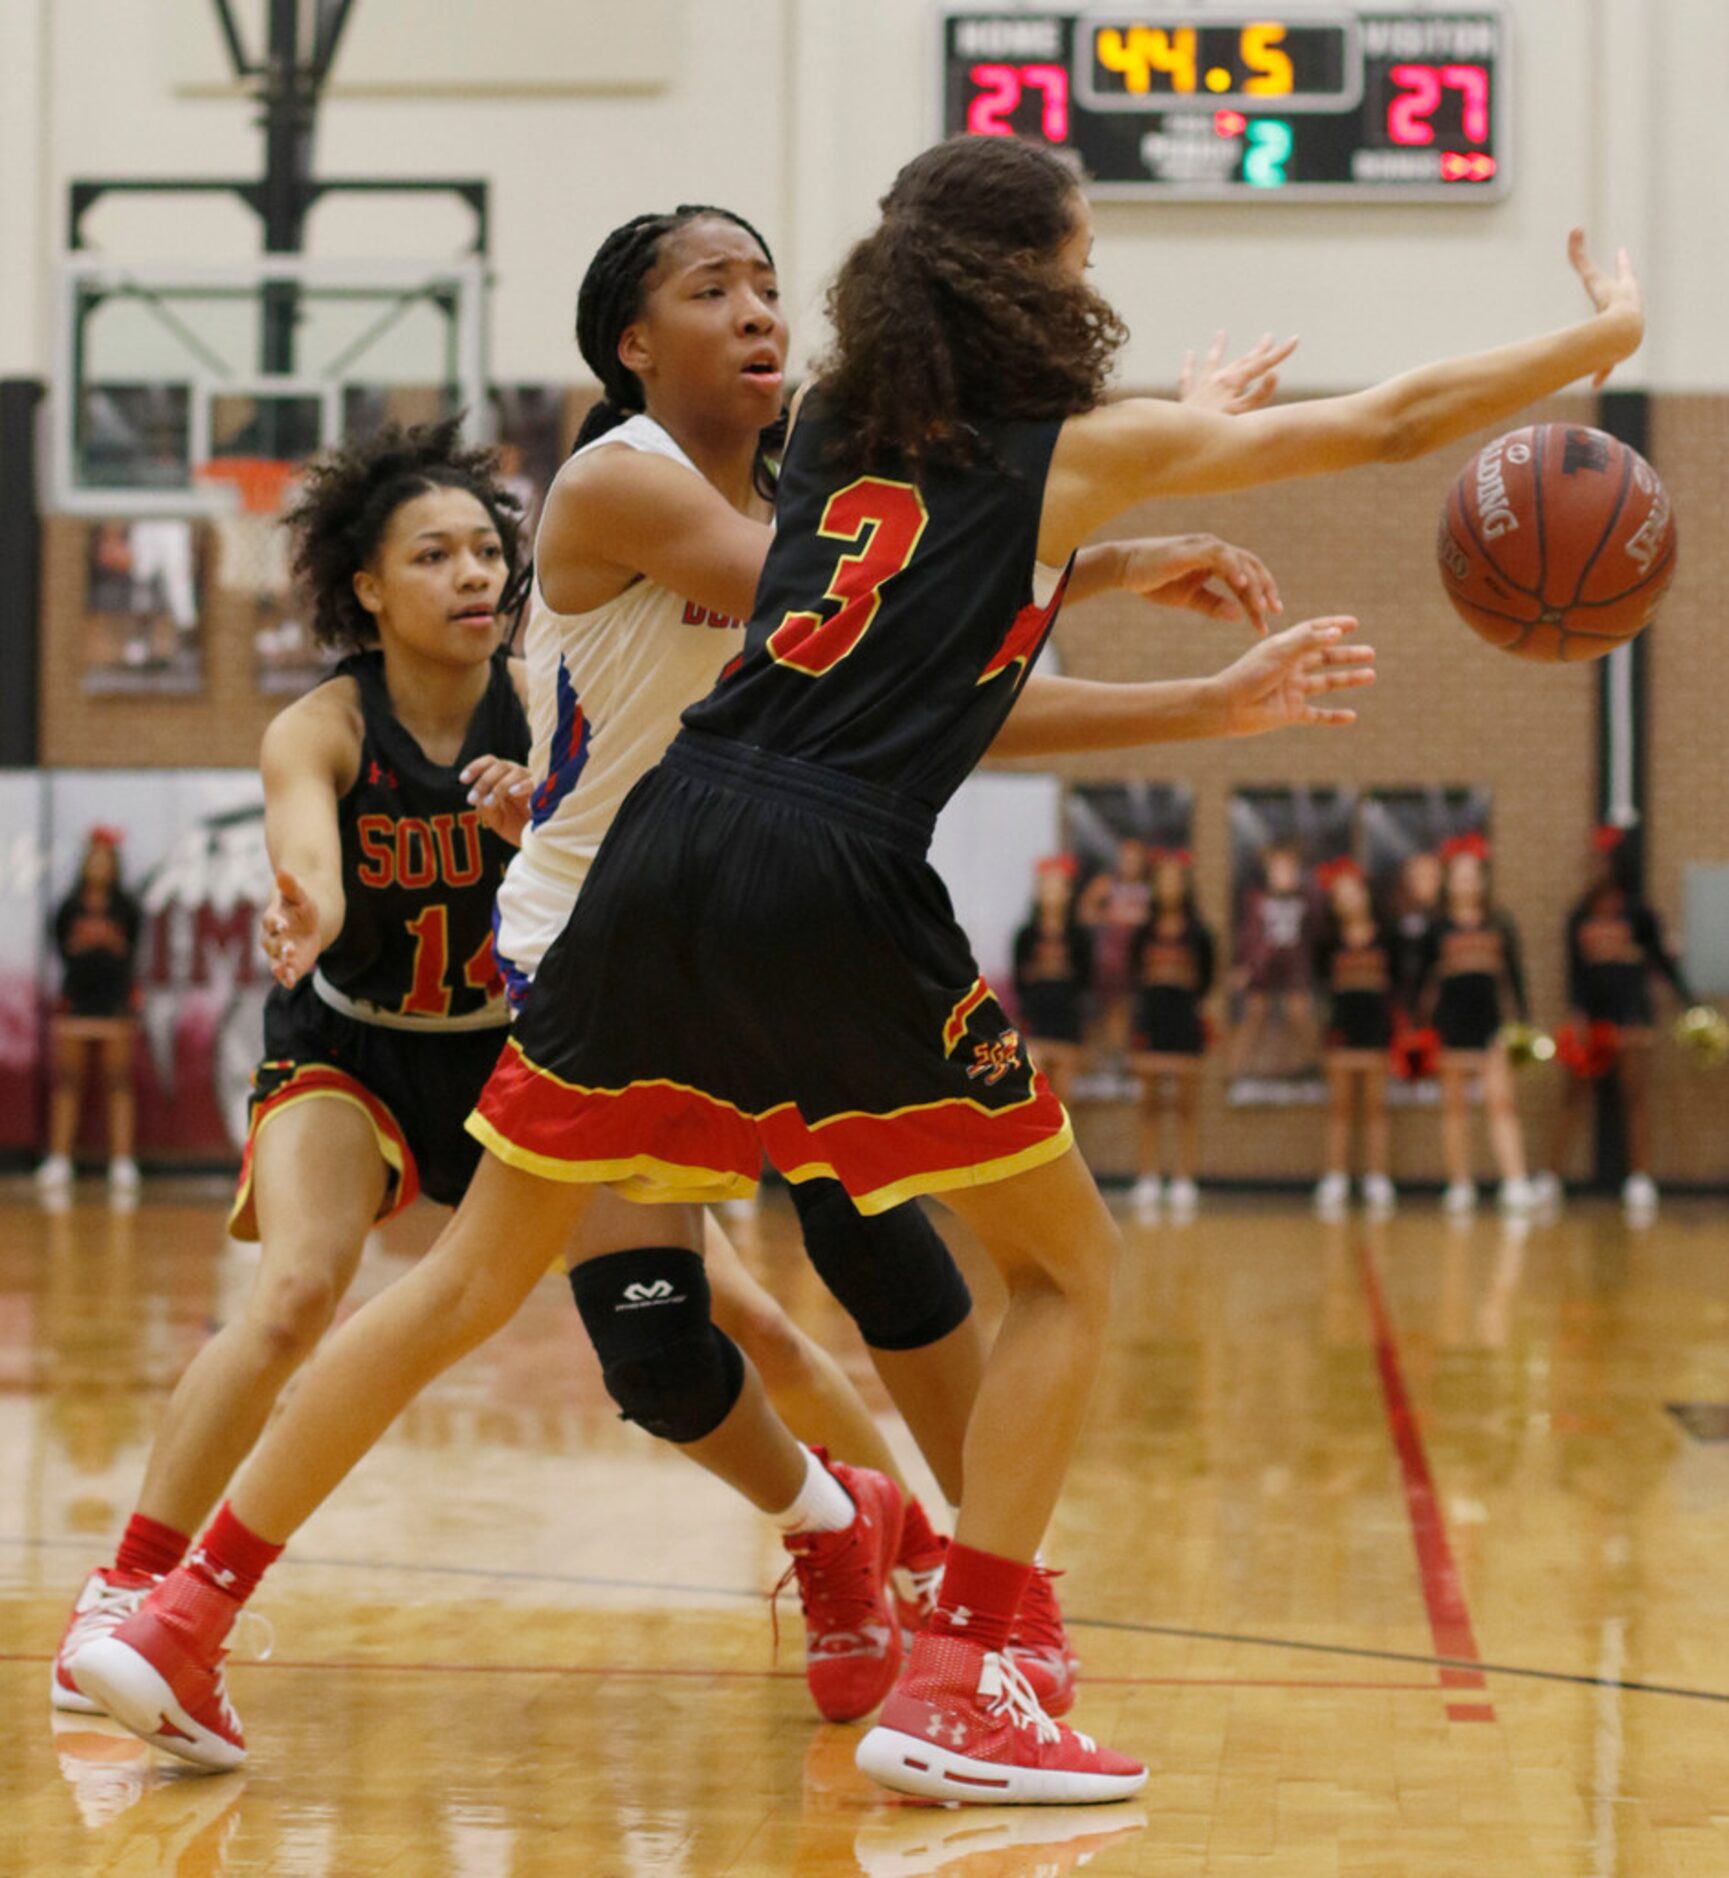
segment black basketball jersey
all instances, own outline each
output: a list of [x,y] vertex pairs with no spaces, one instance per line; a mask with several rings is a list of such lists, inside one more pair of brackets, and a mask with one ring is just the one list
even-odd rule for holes
[[420,1026],[460,1025],[486,1013],[503,995],[492,947],[492,900],[514,849],[482,826],[459,775],[465,764],[485,753],[525,763],[531,742],[529,728],[502,650],[494,654],[489,685],[471,719],[460,754],[450,767],[431,762],[392,712],[381,652],[373,650],[345,658],[330,676],[352,678],[358,687],[364,726],[358,774],[339,807],[346,912],[342,932],[317,962],[319,977],[362,1016],[386,1017]]
[[831,769],[939,810],[992,743],[1057,615],[1065,577],[1037,567],[1036,550],[1046,477],[1060,420],[979,425],[980,459],[966,469],[929,469],[915,481],[893,463],[863,472],[829,460],[838,424],[812,395],[796,424],[778,482],[775,538],[763,571],[743,655],[714,692],[685,712],[686,726]]

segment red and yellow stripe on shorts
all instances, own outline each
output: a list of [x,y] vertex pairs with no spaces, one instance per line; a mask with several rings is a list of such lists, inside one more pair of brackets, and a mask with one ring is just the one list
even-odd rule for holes
[[370,1122],[380,1154],[393,1174],[377,1217],[380,1222],[395,1216],[415,1199],[421,1189],[415,1160],[401,1127],[391,1110],[374,1094],[345,1072],[328,1064],[291,1065],[267,1062],[260,1066],[259,1074],[287,1068],[291,1072],[252,1108],[235,1197],[228,1220],[228,1233],[239,1240],[255,1241],[259,1238],[252,1178],[256,1143],[264,1125],[287,1109],[309,1100],[341,1100],[358,1107]]
[[879,1213],[913,1197],[994,1182],[1055,1160],[1073,1144],[1069,1120],[1042,1073],[1035,1071],[1028,1096],[996,1108],[964,1096],[914,1104],[882,1114],[848,1110],[808,1122],[790,1101],[755,1113],[687,1084],[651,1079],[616,1088],[585,1087],[565,1080],[531,1061],[512,1038],[466,1127],[503,1161],[544,1178],[611,1185],[625,1197],[647,1203],[707,1203],[754,1193],[764,1153],[792,1181],[828,1176],[841,1181],[862,1213]]

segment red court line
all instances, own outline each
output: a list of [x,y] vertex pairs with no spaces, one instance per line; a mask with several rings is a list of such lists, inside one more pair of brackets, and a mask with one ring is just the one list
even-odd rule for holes
[[[1481,1662],[1463,1589],[1451,1548],[1416,1416],[1409,1399],[1399,1361],[1395,1334],[1376,1267],[1367,1246],[1359,1241],[1357,1257],[1375,1342],[1375,1352],[1389,1428],[1399,1463],[1419,1575],[1436,1655],[1471,1662]],[[1443,1688],[1483,1689],[1487,1684],[1480,1670],[1442,1668],[1439,1681]],[[1481,1713],[1455,1713],[1449,1708],[1450,1719],[1486,1719]]]

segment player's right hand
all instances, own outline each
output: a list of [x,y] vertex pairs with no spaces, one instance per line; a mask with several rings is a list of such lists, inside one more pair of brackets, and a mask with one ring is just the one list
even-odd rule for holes
[[1220,330],[1202,361],[1192,349],[1186,355],[1178,383],[1178,400],[1193,407],[1226,415],[1239,415],[1261,409],[1273,400],[1279,385],[1277,368],[1289,358],[1299,343],[1296,337],[1280,342],[1269,334],[1239,358],[1226,364],[1227,335]]
[[[1642,291],[1626,248],[1617,251],[1615,273],[1611,275],[1594,262],[1587,248],[1584,228],[1576,227],[1569,232],[1568,257],[1599,314],[1614,321],[1621,330],[1616,347],[1616,362],[1633,354],[1643,342],[1645,319]],[[1613,365],[1602,368],[1593,381],[1599,388],[1609,377]]]
[[285,987],[291,987],[311,970],[322,950],[317,906],[310,895],[290,873],[279,869],[275,875],[275,889],[261,919],[261,940],[274,978]]

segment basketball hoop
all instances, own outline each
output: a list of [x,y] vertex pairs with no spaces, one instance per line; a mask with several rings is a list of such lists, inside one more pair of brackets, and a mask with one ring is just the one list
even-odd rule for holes
[[194,473],[201,482],[226,483],[232,486],[239,511],[248,515],[276,517],[280,514],[299,467],[295,462],[263,457],[235,456],[216,458],[196,466]]

